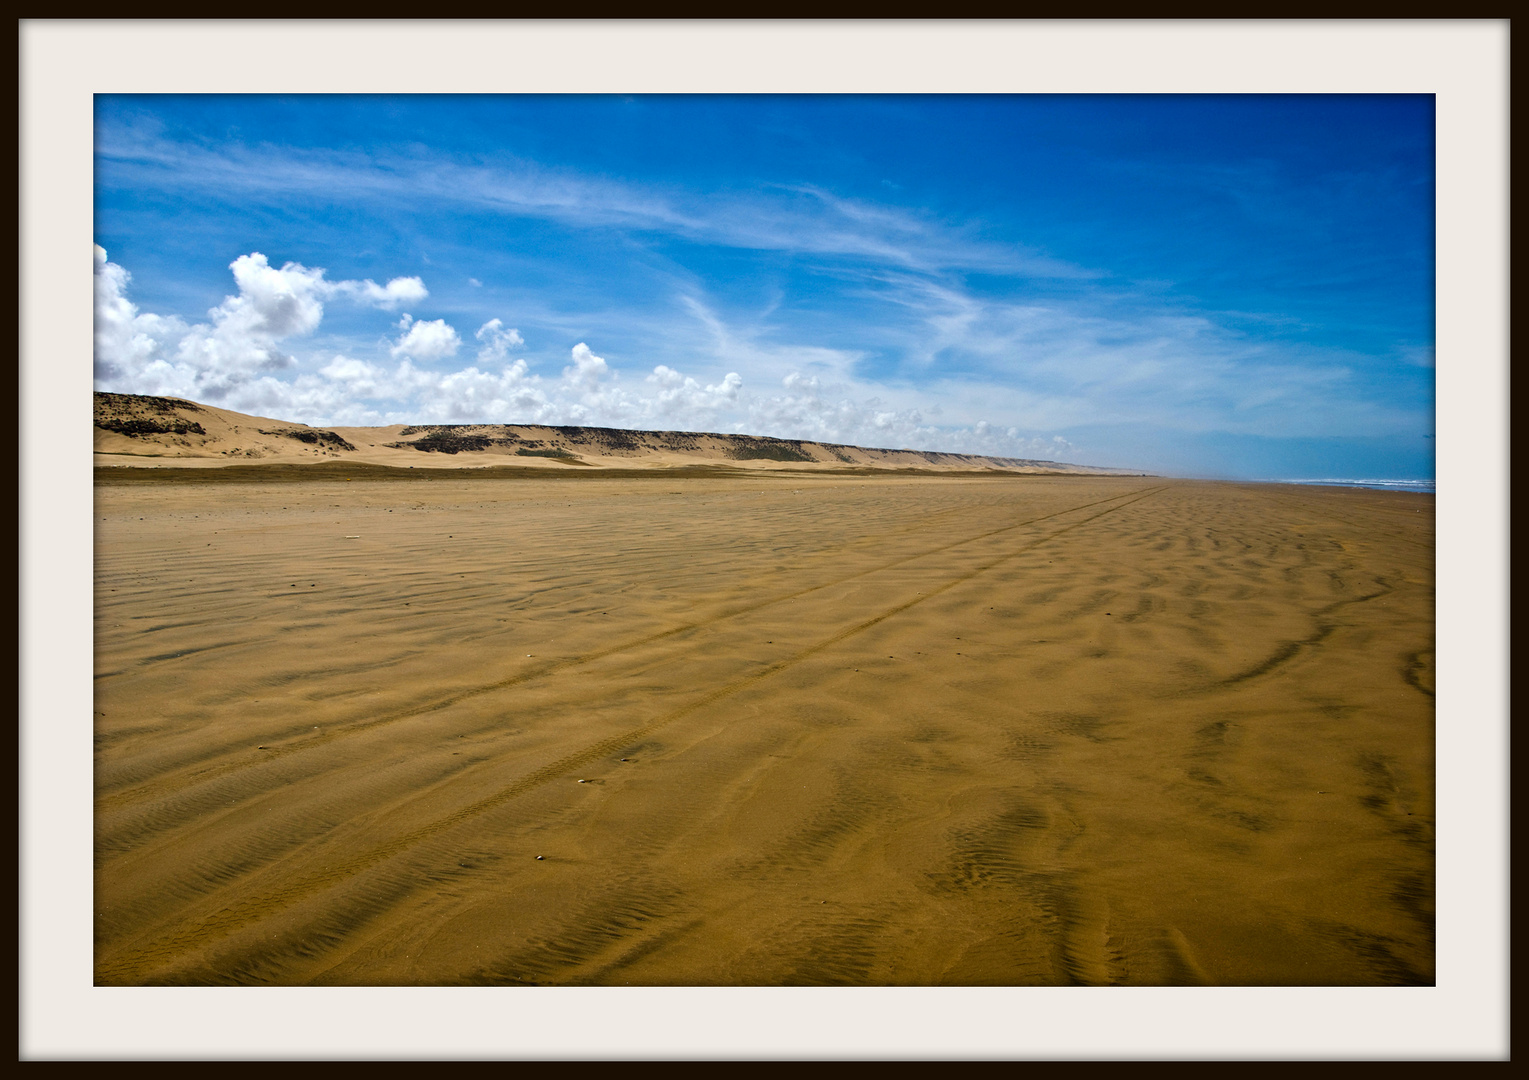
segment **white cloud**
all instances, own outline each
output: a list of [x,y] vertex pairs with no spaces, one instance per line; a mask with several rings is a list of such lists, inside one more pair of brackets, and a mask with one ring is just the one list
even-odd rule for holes
[[432,361],[455,355],[462,342],[456,330],[441,319],[426,321],[416,321],[406,313],[397,326],[405,332],[391,350],[392,356],[428,361]]
[[896,313],[879,325],[877,342],[898,362],[879,378],[883,385],[915,384],[962,415],[998,414],[1025,428],[1055,430],[1102,424],[1148,424],[1175,431],[1223,431],[1272,437],[1320,437],[1341,429],[1353,435],[1376,435],[1408,423],[1404,414],[1359,394],[1353,369],[1365,359],[1336,349],[1254,339],[1204,314],[1136,295],[1053,298],[1019,301],[982,296],[954,280],[879,270],[863,277],[870,285],[862,295],[882,301]]
[[569,385],[585,392],[592,391],[610,370],[605,360],[593,354],[587,345],[581,342],[573,347],[572,352],[573,365],[563,370],[564,381]]
[[[525,344],[519,332],[492,318],[473,335],[480,344],[477,364],[458,370],[439,370],[440,362],[457,353],[462,338],[444,319],[418,320],[406,313],[396,324],[398,335],[379,359],[334,352],[300,362],[279,352],[279,342],[313,333],[322,319],[324,298],[340,294],[385,308],[384,290],[361,283],[326,283],[322,272],[289,263],[277,270],[256,252],[232,264],[239,292],[211,311],[211,322],[194,326],[140,311],[126,297],[129,274],[96,249],[97,386],[102,389],[183,396],[259,415],[323,425],[458,422],[574,424],[635,428],[741,432],[882,447],[911,447],[1014,456],[1058,457],[1070,447],[979,422],[937,426],[926,421],[919,393],[860,384],[853,376],[854,354],[811,346],[777,345],[732,328],[697,301],[690,307],[708,339],[720,376],[704,380],[662,363],[641,380],[627,381],[583,340],[569,348],[569,362],[556,378],[533,374],[524,358],[511,359],[508,352]],[[773,394],[750,389],[739,370],[773,372],[780,390]],[[399,286],[391,295],[411,296],[410,286]]]
[[323,319],[325,300],[338,296],[386,309],[406,299],[420,299],[428,294],[419,278],[395,278],[382,287],[369,280],[329,282],[323,270],[289,262],[275,269],[261,252],[239,256],[229,267],[239,291],[208,312],[211,322],[188,325],[178,318],[144,314],[124,296],[131,275],[122,267],[109,261],[105,250],[95,244],[95,371],[98,384],[136,392],[170,394],[218,402],[237,388],[268,373],[294,366],[297,360],[280,347],[283,340],[313,334]]
[[230,266],[240,291],[209,312],[212,322],[191,327],[176,349],[175,360],[215,380],[226,381],[241,374],[289,368],[296,361],[277,346],[282,339],[309,334],[319,325],[323,315],[323,299],[334,290],[323,281],[323,269],[311,270],[292,262],[279,269],[271,268],[264,254],[254,253],[237,258]]
[[337,385],[344,387],[348,396],[355,398],[373,398],[380,394],[387,375],[382,369],[368,362],[336,355],[330,363],[320,369],[319,374]]
[[234,146],[211,149],[173,142],[119,123],[97,132],[97,157],[120,176],[161,190],[179,188],[255,191],[271,196],[344,190],[354,199],[381,199],[403,204],[429,199],[471,205],[506,214],[558,221],[578,227],[611,227],[665,233],[746,250],[776,250],[881,262],[908,268],[962,267],[1048,278],[1088,278],[1097,273],[1013,243],[995,243],[980,236],[980,223],[948,221],[905,208],[843,198],[810,186],[773,185],[757,191],[696,193],[669,187],[618,182],[524,162],[485,166],[465,159],[420,161],[404,157],[316,149]]
[[682,295],[679,300],[704,332],[704,343],[697,348],[719,368],[744,368],[755,377],[770,380],[786,377],[805,368],[824,376],[838,380],[848,380],[857,362],[866,355],[860,350],[836,349],[813,345],[785,344],[772,340],[775,335],[767,328],[741,328],[730,325],[706,304],[690,295]]
[[177,319],[139,313],[138,307],[126,299],[125,292],[131,276],[124,268],[107,260],[107,251],[94,244],[95,339],[94,350],[94,370],[96,380],[111,380],[141,370],[153,361],[167,339],[179,337],[185,332],[185,324]]
[[736,372],[730,372],[717,384],[705,385],[665,365],[659,365],[643,380],[652,390],[646,395],[638,395],[638,410],[650,425],[691,430],[706,429],[713,430],[727,425],[722,418],[727,410],[739,400],[743,385],[742,377]]
[[273,338],[309,333],[317,327],[323,316],[322,300],[333,289],[325,287],[322,269],[310,270],[296,263],[287,263],[279,270],[271,268],[265,256],[259,252],[239,257],[230,266],[240,290],[238,297],[229,297],[211,313],[215,323]]
[[351,297],[359,302],[368,303],[384,310],[394,310],[406,303],[417,303],[429,296],[421,278],[415,277],[391,279],[385,286],[379,286],[369,279],[362,281],[346,281],[335,283],[334,289]]
[[502,361],[506,358],[510,350],[524,345],[524,340],[518,330],[514,328],[505,329],[500,319],[496,318],[484,324],[475,334],[475,338],[484,344],[478,355],[479,360],[487,362]]

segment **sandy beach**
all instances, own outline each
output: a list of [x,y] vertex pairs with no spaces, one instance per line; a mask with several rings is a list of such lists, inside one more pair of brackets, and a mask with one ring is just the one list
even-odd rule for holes
[[517,473],[331,464],[96,471],[95,976],[98,985],[187,984],[1005,985],[1124,984],[1421,985],[1434,981],[1434,497],[1425,494],[1113,476],[845,474],[786,469],[699,467],[620,474],[556,465]]

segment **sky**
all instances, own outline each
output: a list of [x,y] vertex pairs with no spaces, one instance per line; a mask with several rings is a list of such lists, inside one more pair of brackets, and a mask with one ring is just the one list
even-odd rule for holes
[[1044,459],[1210,478],[1434,478],[1434,98],[1426,95],[1304,95],[682,96],[96,96],[95,114],[96,389],[178,396],[243,412],[324,426],[406,423],[540,423],[725,432]]

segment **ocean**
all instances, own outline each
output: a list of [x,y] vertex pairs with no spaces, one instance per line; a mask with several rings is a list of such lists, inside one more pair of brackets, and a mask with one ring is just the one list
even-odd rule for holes
[[1432,479],[1328,479],[1274,479],[1260,482],[1292,484],[1359,487],[1364,488],[1431,493],[1436,492],[1436,481]]

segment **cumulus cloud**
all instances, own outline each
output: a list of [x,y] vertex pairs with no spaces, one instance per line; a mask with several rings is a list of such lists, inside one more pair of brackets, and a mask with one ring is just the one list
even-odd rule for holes
[[374,398],[380,394],[388,375],[382,368],[362,360],[337,355],[318,372],[332,382],[345,388],[348,397],[359,398]]
[[95,314],[94,373],[97,380],[117,379],[142,369],[152,362],[167,340],[184,334],[186,327],[180,320],[142,313],[125,295],[131,276],[124,268],[108,261],[106,250],[94,244],[94,282]]
[[737,402],[743,385],[742,377],[737,372],[730,372],[717,384],[705,385],[665,365],[657,365],[645,381],[651,389],[643,399],[643,411],[652,422],[692,430],[702,427],[715,428],[722,425],[721,418],[727,406]]
[[334,290],[323,281],[324,271],[289,263],[278,269],[271,267],[263,254],[255,253],[237,258],[230,267],[240,291],[209,312],[212,322],[191,327],[176,349],[175,360],[208,378],[225,382],[244,374],[290,367],[296,361],[278,346],[282,339],[310,334],[323,318],[323,300]]
[[814,376],[804,376],[799,372],[790,372],[783,378],[782,383],[786,390],[793,394],[815,395],[819,389],[819,380]]
[[211,322],[196,325],[142,311],[126,297],[131,276],[96,247],[96,376],[98,389],[182,396],[246,412],[321,425],[466,422],[566,424],[699,431],[727,431],[892,448],[910,447],[1017,457],[1060,458],[1074,449],[1062,441],[1028,437],[1012,426],[932,424],[918,406],[884,400],[885,390],[854,382],[846,355],[829,350],[767,346],[730,333],[718,319],[710,323],[719,357],[743,359],[754,370],[786,370],[773,391],[752,389],[736,369],[708,380],[660,363],[641,379],[630,380],[582,340],[570,348],[559,376],[541,376],[510,352],[525,345],[519,331],[491,318],[473,334],[480,347],[474,365],[452,371],[440,363],[459,352],[462,337],[443,319],[419,320],[405,313],[394,326],[398,334],[371,358],[330,351],[302,360],[286,355],[280,343],[312,334],[321,323],[325,300],[340,295],[380,308],[424,289],[417,279],[394,279],[387,289],[364,282],[327,283],[323,271],[289,263],[277,269],[256,252],[231,265],[239,291],[209,313]]
[[428,291],[419,277],[399,278],[391,279],[384,287],[368,279],[361,281],[346,281],[335,283],[334,289],[360,302],[368,303],[384,310],[394,310],[406,303],[416,303],[428,297]]
[[854,386],[842,383],[825,385],[816,377],[793,371],[780,380],[784,394],[751,396],[744,394],[742,403],[748,417],[744,429],[780,436],[887,449],[922,449],[993,456],[1054,460],[1077,449],[1060,437],[1045,439],[1024,434],[1016,426],[996,427],[983,419],[968,425],[938,425],[930,422],[919,407],[898,408],[885,401],[878,393],[862,396]]
[[586,391],[593,390],[610,369],[604,359],[593,354],[587,345],[581,342],[573,347],[572,354],[573,364],[563,370],[563,378],[570,386]]
[[391,350],[392,356],[427,361],[434,361],[454,355],[460,347],[461,340],[456,330],[442,319],[427,321],[416,321],[406,312],[397,326],[403,333]]
[[475,338],[483,344],[478,355],[480,361],[491,362],[504,360],[511,349],[518,348],[524,345],[524,340],[518,330],[514,328],[504,329],[501,319],[495,318],[484,324],[475,334]]
[[294,261],[273,268],[264,253],[254,252],[238,257],[229,267],[239,291],[208,312],[209,322],[189,325],[177,318],[142,313],[125,295],[131,275],[95,244],[95,372],[98,383],[111,383],[119,389],[177,395],[219,402],[235,389],[268,373],[292,367],[297,360],[281,347],[286,339],[311,335],[322,321],[325,301],[337,296],[384,309],[428,295],[420,278],[395,278],[382,287],[371,281],[328,281],[322,268],[308,268]]

